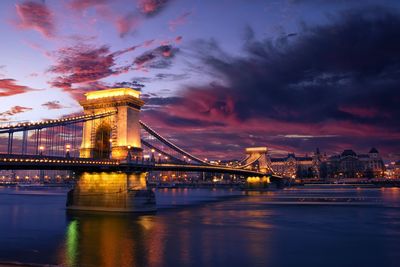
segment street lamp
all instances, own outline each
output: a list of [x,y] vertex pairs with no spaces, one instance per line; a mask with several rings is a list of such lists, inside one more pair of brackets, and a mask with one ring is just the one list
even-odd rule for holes
[[43,154],[43,152],[45,148],[43,148],[45,147],[41,145],[40,147],[39,145],[39,152],[40,150],[39,155],[42,156]]
[[71,146],[72,145],[68,144],[66,146],[66,157],[69,158],[70,156],[70,152]]
[[130,162],[132,158],[131,151],[131,146],[129,145],[127,146],[128,150],[127,157],[127,161]]

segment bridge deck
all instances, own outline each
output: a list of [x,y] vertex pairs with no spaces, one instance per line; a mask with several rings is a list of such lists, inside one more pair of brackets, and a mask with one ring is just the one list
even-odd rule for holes
[[[269,174],[248,170],[219,166],[183,164],[157,163],[149,161],[134,161],[128,162],[112,160],[104,160],[85,158],[74,158],[60,157],[38,156],[12,155],[0,154],[0,170],[61,170],[84,171],[128,171],[136,172],[159,171],[175,171],[198,172],[227,173],[242,176],[264,176]],[[273,176],[273,179],[280,179],[280,177]]]

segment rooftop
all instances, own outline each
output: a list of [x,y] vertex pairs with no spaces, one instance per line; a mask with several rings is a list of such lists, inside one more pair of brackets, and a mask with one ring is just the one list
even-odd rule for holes
[[105,98],[121,96],[127,95],[125,96],[131,96],[136,98],[140,98],[140,92],[131,88],[113,88],[111,89],[101,90],[89,92],[85,94],[87,100],[89,100]]
[[371,153],[377,153],[378,154],[379,153],[377,149],[375,147],[371,148],[372,149],[368,152]]
[[341,155],[342,157],[349,156],[357,156],[357,155],[354,151],[350,149],[347,149],[343,151]]

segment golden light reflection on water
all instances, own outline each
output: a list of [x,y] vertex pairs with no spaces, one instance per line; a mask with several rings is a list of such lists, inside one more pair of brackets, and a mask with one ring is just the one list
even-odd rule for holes
[[190,266],[194,263],[198,266],[205,266],[209,263],[216,262],[230,262],[228,255],[237,250],[237,246],[241,247],[245,255],[251,255],[253,263],[267,263],[269,252],[265,250],[270,240],[272,226],[268,222],[270,217],[275,216],[271,211],[261,210],[243,210],[236,207],[248,203],[243,199],[226,203],[217,203],[162,214],[138,216],[82,215],[69,217],[64,246],[59,254],[61,258],[59,262],[64,266],[140,266],[159,267],[178,262],[185,266]]
[[129,229],[127,219],[117,217],[88,216],[84,217],[79,217],[71,221],[68,226],[65,247],[66,257],[61,261],[67,266],[134,266],[132,261],[131,252],[133,248],[133,238],[127,238],[126,229]]

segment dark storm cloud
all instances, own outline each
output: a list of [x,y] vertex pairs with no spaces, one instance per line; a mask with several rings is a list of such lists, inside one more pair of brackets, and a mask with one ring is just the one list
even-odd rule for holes
[[[260,41],[253,38],[246,40],[244,54],[240,57],[229,56],[214,43],[200,43],[201,58],[212,71],[226,80],[228,86],[217,88],[234,100],[234,112],[240,120],[257,117],[267,117],[276,120],[317,123],[330,120],[340,120],[379,125],[399,129],[399,125],[396,122],[400,114],[398,106],[400,98],[400,73],[400,19],[399,15],[380,8],[366,10],[348,11],[335,18],[334,23],[322,26],[309,27],[295,37],[288,38],[284,36],[274,40],[269,39]],[[204,95],[215,92],[216,88],[203,88]]]
[[[212,121],[208,121],[199,119],[181,118],[183,117],[172,116],[168,114],[164,114],[162,111],[152,110],[148,110],[146,115],[149,116],[159,116],[163,118],[163,122],[168,125],[174,127],[202,127],[219,126],[223,126],[226,125],[222,122]],[[158,103],[163,105],[168,104],[176,104],[175,100],[176,101],[180,101],[179,99],[173,100],[173,98],[164,98],[164,101],[168,101],[163,103],[161,102]],[[158,99],[161,100],[162,102],[162,99]]]
[[[373,145],[386,152],[399,149],[400,83],[400,15],[382,8],[373,9],[351,10],[330,17],[330,22],[323,25],[305,26],[294,35],[285,33],[274,39],[257,40],[250,30],[246,35],[243,52],[240,56],[234,56],[227,53],[214,41],[199,41],[195,47],[196,54],[203,64],[196,69],[199,73],[208,74],[223,82],[189,86],[182,90],[179,99],[149,99],[157,109],[164,111],[153,114],[148,109],[144,113],[145,119],[167,131],[174,134],[181,143],[190,142],[194,131],[199,130],[207,141],[204,145],[206,150],[224,149],[227,143],[240,145],[235,151],[243,153],[242,147],[266,145],[277,151],[313,151],[317,146],[328,152],[339,152],[346,148],[353,148],[363,153]],[[244,133],[262,136],[258,139],[242,137]],[[304,135],[304,138],[292,138],[288,135]],[[212,125],[216,121],[221,123],[225,126]],[[211,133],[218,132],[220,139]],[[202,122],[196,126],[197,119]]]

